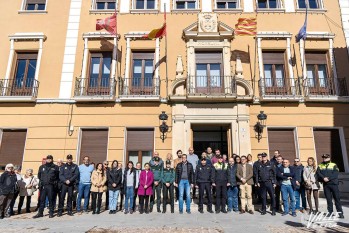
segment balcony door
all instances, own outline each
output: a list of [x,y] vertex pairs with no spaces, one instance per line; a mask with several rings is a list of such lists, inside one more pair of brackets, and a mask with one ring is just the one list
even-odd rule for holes
[[37,61],[37,53],[19,53],[18,55],[17,53],[17,58],[15,70],[15,76],[13,80],[12,81],[11,96],[31,96],[33,92],[33,87],[35,80],[35,76]]
[[224,89],[224,78],[222,74],[223,73],[222,60],[222,53],[196,53],[196,68],[195,85],[196,83],[195,93],[215,94],[223,93]]
[[285,56],[284,52],[263,52],[264,77],[264,86],[266,95],[283,95],[287,94],[288,90],[288,83],[286,82],[285,73]]
[[87,84],[87,89],[86,91],[87,95],[109,95],[110,93],[111,66],[112,60],[112,53],[110,52],[105,52],[103,53],[91,53],[90,62],[90,67],[89,78]]
[[133,53],[132,68],[132,79],[130,85],[130,89],[129,91],[131,95],[153,95],[155,94],[154,89],[154,85],[153,81],[154,75],[154,53],[152,52],[136,52],[138,53]]

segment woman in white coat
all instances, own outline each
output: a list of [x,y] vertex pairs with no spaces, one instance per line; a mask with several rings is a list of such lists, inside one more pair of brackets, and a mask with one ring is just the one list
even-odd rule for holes
[[26,213],[30,213],[31,198],[34,193],[37,189],[38,182],[37,178],[33,175],[33,169],[28,169],[27,168],[25,176],[24,174],[21,181],[19,184],[20,189],[19,194],[20,197],[18,207],[18,214],[21,214],[21,210],[24,202],[25,196],[26,198]]

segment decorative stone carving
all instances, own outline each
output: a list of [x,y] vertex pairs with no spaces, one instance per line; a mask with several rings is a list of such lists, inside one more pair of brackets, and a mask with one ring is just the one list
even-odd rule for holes
[[218,32],[218,19],[217,14],[213,13],[200,13],[198,16],[199,32]]
[[239,55],[237,55],[236,58],[236,67],[235,69],[236,77],[241,78],[243,78],[243,69],[241,60]]
[[182,56],[180,55],[177,56],[176,70],[177,78],[178,76],[181,77],[183,76],[184,68],[183,70],[183,65]]

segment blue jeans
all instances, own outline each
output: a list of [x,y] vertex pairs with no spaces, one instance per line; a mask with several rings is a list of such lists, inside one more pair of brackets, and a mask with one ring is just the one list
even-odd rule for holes
[[188,180],[181,180],[179,184],[179,211],[182,212],[183,212],[183,201],[184,191],[186,195],[186,211],[189,212],[190,210],[190,204],[191,200],[190,195],[190,185]]
[[237,186],[228,186],[227,189],[228,205],[228,210],[232,210],[233,209],[234,211],[238,211],[238,192],[239,190]]
[[90,192],[91,184],[85,184],[79,183],[78,194],[77,206],[77,210],[78,212],[81,211],[81,204],[82,196],[84,196],[84,208],[83,208],[85,211],[88,210],[89,199],[90,197]]
[[109,210],[114,211],[116,210],[118,198],[119,192],[119,190],[114,191],[110,190],[108,191],[109,193]]
[[[306,203],[305,190],[302,186],[301,188],[294,190],[294,194],[296,201],[296,210],[301,210],[306,209]],[[302,199],[302,207],[300,207],[301,204],[300,199]]]
[[284,207],[284,213],[289,213],[289,199],[290,197],[290,201],[292,213],[295,213],[295,200],[294,191],[292,185],[283,185],[282,183],[281,187],[281,191]]
[[125,198],[125,210],[129,210],[133,209],[133,205],[134,193],[134,187],[131,186],[130,188],[129,185],[126,189]]

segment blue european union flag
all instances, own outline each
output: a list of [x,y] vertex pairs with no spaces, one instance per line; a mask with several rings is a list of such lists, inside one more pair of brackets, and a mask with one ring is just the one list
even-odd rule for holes
[[296,36],[296,42],[298,43],[301,39],[305,40],[306,39],[307,29],[307,13],[308,7],[306,7],[306,12],[305,21],[303,25]]

